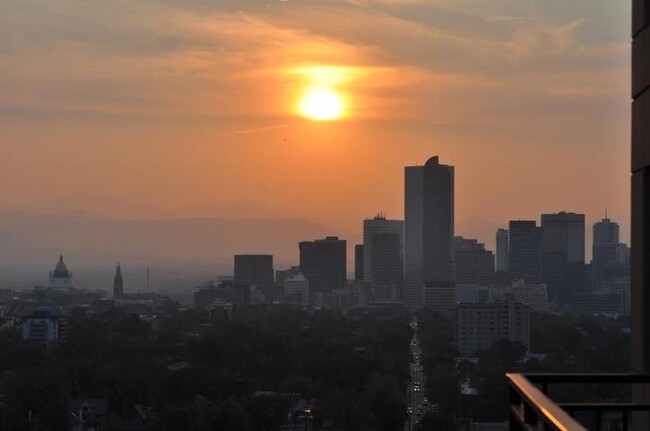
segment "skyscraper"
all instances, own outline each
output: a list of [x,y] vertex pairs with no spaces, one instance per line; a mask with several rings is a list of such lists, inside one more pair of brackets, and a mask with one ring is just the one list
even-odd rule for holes
[[363,264],[364,268],[363,279],[366,282],[380,284],[401,284],[403,277],[403,256],[404,242],[403,238],[404,222],[400,220],[387,220],[383,215],[379,215],[373,219],[364,220],[363,227],[364,242],[363,247]]
[[585,218],[584,214],[561,212],[554,214],[545,214],[541,215],[543,236],[543,281],[547,284],[553,301],[561,305],[570,305],[573,301],[573,296],[584,291],[585,285]]
[[234,255],[234,279],[235,283],[251,286],[272,286],[274,282],[273,255]]
[[498,229],[496,235],[496,271],[502,273],[507,273],[509,270],[509,231],[505,229]]
[[605,218],[593,225],[592,265],[592,290],[596,290],[600,289],[604,278],[605,269],[610,265],[616,262],[617,250],[619,246],[619,225],[607,218]]
[[123,279],[121,271],[121,266],[122,265],[118,264],[116,270],[113,287],[113,298],[120,300],[124,298],[123,287]]
[[326,237],[325,239],[313,241],[305,241],[299,243],[300,258],[300,268],[302,273],[309,282],[310,292],[327,292],[335,289],[344,287],[347,281],[346,270],[346,252],[347,244],[345,240],[341,240],[337,237]]
[[364,279],[364,248],[363,244],[356,244],[355,247],[355,282],[362,282]]
[[455,292],[452,267],[453,256],[452,245],[454,233],[454,166],[440,165],[438,157],[434,156],[428,160],[425,166],[405,167],[405,232],[404,303],[410,308],[415,309],[427,305],[441,311],[449,311],[455,305]]
[[537,284],[542,282],[542,229],[536,225],[536,221],[524,220],[509,221],[509,268],[512,279],[517,280],[524,280],[528,283],[533,284]]
[[605,288],[607,284],[614,282],[615,280],[629,277],[630,262],[629,255],[629,247],[620,243],[619,234],[619,225],[607,218],[593,225],[594,240],[592,251],[592,290],[596,291]]

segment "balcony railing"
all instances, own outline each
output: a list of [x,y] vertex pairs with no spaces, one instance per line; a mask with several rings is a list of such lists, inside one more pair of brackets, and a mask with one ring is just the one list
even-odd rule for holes
[[[508,373],[506,377],[509,386],[510,408],[510,430],[540,430],[579,431],[586,430],[605,431],[610,429],[626,431],[630,429],[632,413],[644,414],[649,421],[650,405],[631,402],[632,396],[632,385],[643,384],[650,384],[650,375],[628,374],[522,374]],[[625,397],[616,396],[617,401],[608,400],[596,402],[556,402],[550,398],[549,393],[551,386],[577,385],[586,392],[581,392],[587,399],[590,394],[588,388],[592,385],[606,386],[613,385],[619,387],[624,384],[627,388]]]

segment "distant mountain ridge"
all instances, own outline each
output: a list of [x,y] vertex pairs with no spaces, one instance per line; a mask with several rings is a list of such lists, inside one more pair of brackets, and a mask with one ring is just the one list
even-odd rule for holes
[[299,218],[252,218],[242,219],[199,217],[192,217],[173,219],[117,219],[81,211],[48,213],[21,211],[0,213],[0,267],[20,265],[37,266],[48,264],[61,253],[72,256],[77,262],[98,265],[111,265],[118,261],[126,262],[130,259],[135,259],[142,263],[179,262],[185,264],[196,262],[198,266],[213,263],[223,265],[235,253],[267,253],[275,255],[277,261],[298,263],[298,241],[317,238],[336,233],[321,225]]

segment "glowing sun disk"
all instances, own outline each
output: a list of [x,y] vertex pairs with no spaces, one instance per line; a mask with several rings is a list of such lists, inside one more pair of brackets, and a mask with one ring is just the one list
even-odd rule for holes
[[313,120],[325,121],[329,121],[341,118],[344,115],[345,105],[342,95],[333,89],[325,87],[315,87],[307,89],[299,105],[299,110],[302,115]]

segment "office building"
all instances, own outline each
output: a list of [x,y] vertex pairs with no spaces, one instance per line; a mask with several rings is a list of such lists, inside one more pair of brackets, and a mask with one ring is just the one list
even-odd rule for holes
[[488,286],[491,282],[493,278],[495,265],[495,255],[490,251],[486,250],[484,244],[480,243],[475,239],[467,239],[459,236],[454,238],[455,274],[455,282],[461,284],[476,284],[482,286]]
[[496,271],[502,273],[507,273],[509,270],[509,231],[505,229],[499,229],[496,234]]
[[509,222],[509,269],[512,280],[524,280],[528,283],[537,284],[542,283],[542,229],[538,227],[535,221],[525,220],[518,220]]
[[364,277],[364,248],[363,244],[356,244],[355,247],[355,282],[362,282]]
[[466,303],[457,305],[457,345],[460,354],[465,357],[476,356],[479,352],[487,349],[495,342],[502,339],[507,339],[513,342],[518,342],[530,350],[530,306],[519,303],[510,298],[502,302],[482,304],[474,304]]
[[288,303],[306,306],[310,305],[309,281],[301,274],[299,273],[292,276],[285,280],[283,285],[284,291],[284,298]]
[[522,280],[517,280],[507,284],[496,284],[489,287],[489,302],[499,302],[506,301],[509,297],[513,297],[514,301],[528,305],[534,310],[541,311],[547,311],[550,307],[548,299],[548,292],[546,284],[529,284]]
[[453,255],[452,244],[454,233],[454,167],[440,164],[437,155],[428,160],[425,166],[405,167],[405,211],[404,266],[404,303],[411,309],[421,308],[426,305],[442,312],[453,312],[455,301],[455,289],[453,279]]
[[274,282],[273,255],[234,255],[234,279],[235,283],[253,286],[272,286]]
[[327,292],[333,289],[341,288],[345,286],[347,281],[346,270],[347,266],[346,261],[347,257],[347,244],[345,240],[341,240],[337,237],[327,237],[321,240],[299,242],[300,258],[300,267],[301,273],[308,279],[311,293],[322,292]]
[[573,301],[573,296],[578,293],[583,293],[585,289],[585,216],[581,214],[561,212],[554,214],[543,214],[541,218],[542,222],[543,252],[543,281],[547,286],[553,302],[563,306],[570,306]]
[[619,236],[619,225],[606,218],[593,225],[593,235],[594,239],[592,251],[592,282],[591,287],[593,291],[597,291],[603,288],[605,284],[613,281],[619,278],[625,278],[629,277],[630,260],[630,251],[628,246],[620,243]]
[[275,274],[275,281],[277,286],[283,286],[285,281],[289,278],[298,274],[300,274],[300,266],[293,266],[284,270],[277,270]]
[[400,220],[388,220],[381,214],[373,219],[364,220],[363,225],[363,264],[364,268],[363,281],[376,284],[401,284],[403,279],[404,222]]

